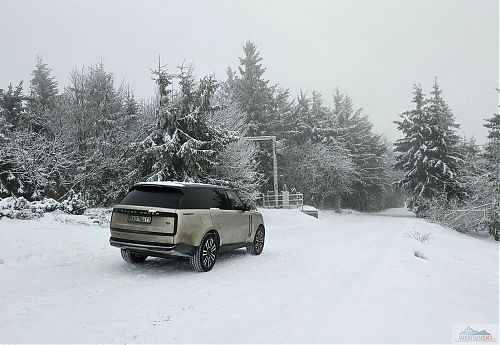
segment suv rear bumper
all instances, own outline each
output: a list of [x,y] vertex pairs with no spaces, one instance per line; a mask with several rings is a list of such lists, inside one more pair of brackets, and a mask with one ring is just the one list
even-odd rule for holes
[[181,257],[188,258],[194,255],[198,247],[192,245],[180,244],[165,244],[145,242],[139,241],[127,240],[118,238],[110,237],[109,241],[111,246],[117,247],[123,249],[136,253],[146,254],[150,256],[163,257]]

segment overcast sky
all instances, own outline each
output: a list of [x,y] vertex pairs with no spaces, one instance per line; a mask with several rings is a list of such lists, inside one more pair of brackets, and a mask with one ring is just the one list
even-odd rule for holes
[[436,75],[444,91],[444,96],[462,125],[462,132],[476,136],[479,142],[485,142],[486,130],[482,127],[483,119],[498,111],[499,47],[498,0],[417,0],[255,1],[30,1],[0,0],[0,88],[5,88],[9,82],[29,81],[37,52],[51,68],[61,86],[65,86],[70,69],[103,60],[108,71],[113,72],[117,80],[125,79],[139,98],[152,95],[154,87],[149,70],[157,64],[158,54],[172,70],[185,59],[194,64],[198,75],[213,73],[223,79],[228,66],[237,67],[244,42],[251,40],[257,45],[267,69],[266,78],[287,88],[295,95],[301,90],[319,90],[328,103],[336,86],[352,97],[356,107],[362,107],[374,124],[377,132],[387,134],[390,139],[397,137],[395,126],[390,122],[410,107],[411,84],[419,83],[429,91]]

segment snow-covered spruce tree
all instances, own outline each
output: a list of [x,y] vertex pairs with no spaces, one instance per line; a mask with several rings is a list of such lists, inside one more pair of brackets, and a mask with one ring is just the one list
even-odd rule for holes
[[13,167],[8,160],[9,155],[7,151],[8,145],[10,138],[8,137],[7,128],[8,124],[4,117],[0,117],[0,198],[8,197],[10,194],[8,186],[10,181],[6,178],[10,177],[10,174],[9,170]]
[[10,157],[9,148],[15,135],[12,133],[17,130],[22,122],[22,117],[24,116],[25,108],[24,102],[25,98],[22,91],[22,80],[15,89],[10,83],[7,89],[0,89],[0,197],[5,197],[19,192],[19,188],[20,182],[14,173],[12,164]]
[[18,128],[24,115],[25,111],[25,103],[24,105],[25,97],[23,94],[23,89],[22,85],[23,83],[22,81],[14,88],[11,83],[6,90],[0,88],[0,118],[3,118],[4,126],[1,130],[8,130],[12,131]]
[[438,193],[435,181],[440,177],[429,177],[426,164],[429,160],[426,158],[427,148],[427,140],[431,133],[427,126],[428,121],[427,114],[424,109],[425,97],[422,88],[418,85],[414,85],[413,98],[412,102],[415,104],[415,109],[405,112],[400,115],[402,121],[394,121],[398,129],[403,132],[404,138],[400,139],[395,142],[395,147],[394,151],[398,153],[396,157],[395,169],[406,172],[404,178],[397,182],[398,186],[403,188],[408,191],[407,206],[410,210],[418,212],[422,211],[421,206],[423,199],[430,199]]
[[441,99],[439,90],[437,86],[432,93],[432,97],[426,100],[421,87],[414,84],[413,101],[415,109],[401,113],[401,121],[395,121],[399,130],[403,132],[404,138],[397,140],[395,144],[395,150],[398,154],[396,158],[395,169],[405,172],[405,176],[397,184],[408,191],[407,207],[419,215],[426,210],[427,204],[439,195],[444,194],[448,200],[459,193],[460,187],[456,179],[457,168],[460,157],[456,146],[457,142],[455,137],[447,137],[454,133],[448,106]]
[[51,74],[51,69],[42,61],[41,57],[37,56],[37,60],[35,68],[32,73],[33,78],[30,81],[30,92],[27,98],[27,109],[24,121],[24,127],[29,128],[35,132],[39,132],[46,129],[47,123],[51,121],[50,112],[53,111],[57,104],[58,88],[58,84],[54,77]]
[[441,96],[442,90],[440,89],[436,77],[430,96],[426,101],[425,109],[429,114],[429,118],[431,122],[433,133],[430,137],[428,146],[431,150],[431,159],[430,164],[434,162],[434,168],[442,170],[443,176],[442,181],[443,187],[442,191],[446,196],[447,200],[454,198],[461,198],[463,195],[463,189],[457,178],[459,167],[462,162],[462,154],[459,146],[460,138],[456,130],[461,126],[455,122],[455,118],[450,108]]
[[293,188],[303,193],[305,202],[321,207],[329,207],[340,208],[342,196],[350,193],[354,171],[352,161],[344,147],[340,145],[333,134],[330,112],[323,104],[321,96],[318,92],[313,92],[311,97],[301,92],[297,99],[296,103],[292,104],[290,113],[285,112],[279,132],[285,146],[283,152],[280,156],[280,175],[283,182],[287,185],[289,189]]
[[317,143],[322,141],[325,137],[325,127],[330,128],[326,124],[328,117],[328,110],[323,104],[322,96],[317,92],[313,90],[311,97],[301,91],[297,97],[296,102],[291,105],[291,111],[284,112],[281,116],[281,121],[279,129],[280,134],[286,142],[293,143],[299,145],[307,143]]
[[489,213],[489,227],[490,233],[495,234],[497,241],[500,234],[500,114],[494,114],[491,118],[487,119],[484,125],[488,130],[488,141],[485,147],[486,168],[488,172],[488,181],[492,191],[492,196],[491,200],[494,204]]
[[333,125],[331,130],[335,139],[344,147],[346,148],[355,166],[355,171],[353,177],[352,192],[343,196],[343,207],[348,207],[363,211],[381,209],[383,205],[386,190],[388,182],[388,168],[386,165],[387,160],[385,156],[387,149],[382,137],[372,132],[372,124],[366,116],[361,115],[362,109],[354,110],[351,99],[347,96],[342,94],[338,88],[334,95],[334,104],[332,116]]
[[257,50],[256,46],[252,42],[248,41],[243,48],[245,56],[240,59],[239,76],[234,77],[233,84],[235,88],[234,94],[240,106],[241,111],[246,115],[245,121],[247,128],[245,134],[249,136],[269,135],[268,127],[272,120],[270,110],[275,86],[270,86],[268,81],[262,77],[266,69],[262,66],[260,54]]
[[[476,206],[487,204],[488,195],[491,197],[491,191],[487,190],[492,188],[488,183],[487,161],[484,156],[480,145],[477,144],[474,138],[468,138],[464,137],[460,139],[458,146],[461,153],[462,161],[457,172],[457,179],[462,188],[464,196],[462,201],[464,201],[464,205],[455,205],[458,207],[462,207],[466,204],[472,208]],[[446,202],[442,207],[447,207]]]
[[485,120],[487,122],[483,125],[488,129],[488,136],[487,134],[488,141],[485,146],[485,157],[489,163],[488,165],[492,172],[492,178],[495,179],[500,178],[500,118],[500,114],[494,114],[493,116]]
[[[159,89],[160,99],[156,127],[147,138],[136,144],[135,167],[133,174],[136,180],[162,181],[169,180],[200,182],[214,182],[218,156],[232,139],[230,133],[207,125],[207,117],[219,108],[211,103],[218,86],[213,76],[207,76],[196,82],[191,69],[180,66],[178,74],[172,75],[160,68],[154,72]],[[173,83],[179,86],[173,92],[169,86]]]
[[[244,114],[245,124],[242,134],[248,136],[277,135],[280,122],[280,116],[290,110],[287,98],[288,96],[288,90],[280,89],[275,85],[270,85],[269,81],[265,79],[263,75],[266,70],[262,65],[262,58],[256,47],[252,42],[248,41],[243,47],[244,57],[240,58],[240,64],[238,67],[238,73],[234,73],[230,68],[228,71],[227,87],[231,89],[230,93],[237,104],[241,113]],[[272,172],[272,164],[271,141],[262,141],[258,143],[260,148],[257,158],[259,171],[262,175],[268,177],[267,182],[263,185],[263,189],[273,189]]]

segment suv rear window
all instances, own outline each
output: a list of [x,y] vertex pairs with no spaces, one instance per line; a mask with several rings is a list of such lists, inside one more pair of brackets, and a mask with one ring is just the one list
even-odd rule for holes
[[120,204],[157,207],[168,208],[179,208],[183,194],[180,189],[154,186],[134,186],[129,192],[121,201]]

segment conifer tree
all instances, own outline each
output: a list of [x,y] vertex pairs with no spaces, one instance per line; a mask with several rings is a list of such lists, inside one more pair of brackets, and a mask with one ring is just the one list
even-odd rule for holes
[[262,66],[260,54],[257,50],[256,46],[248,40],[243,48],[245,56],[239,59],[241,64],[238,68],[240,75],[235,81],[235,94],[242,110],[246,116],[247,131],[246,135],[250,136],[269,135],[268,128],[270,120],[270,108],[275,87],[269,86],[269,81],[262,77],[266,69]]
[[487,122],[483,125],[488,129],[488,136],[487,134],[488,141],[485,147],[485,155],[488,160],[491,164],[492,171],[497,171],[498,173],[500,158],[500,114],[494,114],[492,117],[485,120]]
[[426,210],[428,203],[432,201],[439,196],[443,195],[446,200],[456,197],[461,197],[463,190],[457,179],[458,166],[461,161],[457,144],[459,139],[455,132],[457,126],[454,122],[453,115],[441,96],[441,92],[436,82],[430,97],[426,99],[421,87],[414,85],[414,96],[412,101],[415,105],[415,109],[402,113],[400,121],[395,121],[399,130],[403,132],[404,137],[395,142],[395,151],[399,153],[396,158],[395,169],[406,172],[404,177],[397,184],[408,191],[407,207],[420,215]]
[[[254,43],[248,41],[243,47],[244,57],[240,58],[240,66],[238,66],[238,75],[234,74],[232,70],[228,70],[228,82],[225,84],[233,89],[230,93],[237,104],[240,111],[244,116],[244,121],[245,125],[241,134],[247,136],[277,135],[283,122],[281,118],[291,111],[288,99],[288,90],[284,89],[280,89],[275,85],[270,85],[268,80],[264,79],[263,75],[267,69],[262,66],[262,58]],[[263,141],[259,142],[260,150],[256,159],[259,162],[258,167],[260,173],[264,176],[271,177],[272,167],[272,163],[271,142]],[[263,188],[268,190],[273,189],[272,179],[268,178],[267,182]]]
[[[232,139],[229,133],[207,125],[207,116],[219,108],[211,102],[218,86],[213,76],[207,76],[196,82],[191,69],[180,66],[178,75],[170,75],[163,69],[155,73],[161,99],[158,111],[158,119],[155,130],[137,146],[135,179],[145,179],[155,181],[172,180],[198,182],[211,182],[216,173],[217,157]],[[175,80],[179,87],[172,94],[167,87]]]
[[373,133],[372,128],[372,124],[366,116],[361,115],[361,109],[354,110],[352,102],[348,96],[344,95],[337,88],[334,98],[333,119],[334,123],[333,130],[335,139],[344,147],[346,148],[353,161],[355,168],[353,179],[352,190],[349,194],[343,196],[344,202],[344,207],[349,207],[363,211],[367,210],[380,209],[383,205],[383,200],[385,193],[388,180],[385,155],[387,148],[383,141],[381,136]]
[[22,81],[14,88],[11,82],[6,90],[0,88],[0,197],[7,196],[19,190],[20,185],[18,176],[13,173],[14,166],[12,159],[14,158],[11,150],[9,150],[16,136],[15,133],[21,125],[25,110],[24,102],[25,98],[22,92]]
[[424,94],[420,85],[414,85],[413,97],[412,101],[415,105],[414,109],[400,114],[401,120],[394,122],[399,130],[403,132],[405,137],[396,141],[394,150],[397,154],[396,158],[395,169],[405,172],[405,176],[396,185],[407,190],[409,195],[406,201],[408,208],[415,212],[423,211],[422,207],[423,199],[430,198],[436,193],[432,188],[431,182],[434,182],[436,178],[431,179],[429,174],[426,169],[426,164],[428,160],[426,156],[427,150],[427,141],[430,134],[426,124],[428,122],[427,115],[424,108],[425,104]]
[[463,190],[457,179],[457,173],[460,165],[463,161],[459,146],[460,138],[456,131],[460,126],[455,122],[455,118],[450,108],[441,95],[442,91],[439,87],[436,77],[430,96],[426,101],[425,109],[428,113],[429,122],[428,125],[431,126],[432,134],[429,138],[428,146],[431,151],[431,157],[430,164],[434,163],[434,168],[443,170],[441,181],[443,185],[443,191],[447,199],[458,197],[462,197]]
[[10,130],[14,130],[20,126],[25,112],[25,107],[24,103],[25,97],[23,94],[23,90],[22,86],[23,82],[22,81],[14,88],[11,82],[6,91],[4,89],[0,89],[0,118],[3,118],[6,127]]
[[491,118],[487,119],[484,125],[488,130],[488,141],[485,147],[485,157],[487,162],[487,166],[489,184],[492,188],[494,211],[491,215],[491,228],[495,227],[497,241],[500,233],[500,114],[494,114]]
[[58,90],[58,84],[54,77],[51,74],[51,69],[42,61],[41,57],[37,56],[37,60],[35,68],[32,72],[33,77],[30,82],[30,93],[28,98],[27,96],[27,113],[24,126],[32,129],[37,132],[43,130],[50,119],[47,113],[55,108],[57,100]]

